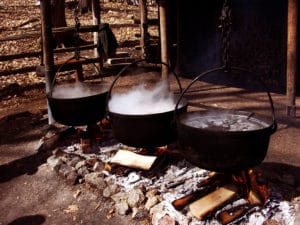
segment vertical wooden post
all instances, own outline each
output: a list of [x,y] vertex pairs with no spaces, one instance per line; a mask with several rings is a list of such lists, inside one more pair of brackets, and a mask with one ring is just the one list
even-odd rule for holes
[[[50,1],[46,0],[41,0],[40,4],[41,18],[42,35],[43,51],[43,56],[45,68],[45,73],[46,93],[48,94],[50,90],[54,77],[55,73],[54,68],[54,61],[52,45],[53,41],[52,28],[51,18],[51,14]],[[48,101],[47,100],[48,108],[48,123],[53,125],[54,121],[51,111]]]
[[183,1],[177,0],[176,1],[177,17],[176,22],[177,38],[176,43],[177,41],[176,64],[176,68],[175,68],[177,73],[180,74],[181,72],[181,62],[183,61],[182,52],[183,52],[182,47],[182,32],[183,34],[182,27],[182,10],[181,6],[182,2]]
[[[92,11],[93,25],[98,25],[98,28],[100,28],[101,19],[100,18],[100,4],[99,0],[93,0],[92,3]],[[98,68],[99,66],[100,70],[103,70],[103,57],[99,51],[99,48],[95,48],[94,51],[94,57],[99,57],[99,63]],[[99,31],[93,33],[94,40],[94,44],[98,45],[100,40],[99,39]]]
[[148,26],[147,25],[147,13],[146,4],[146,0],[139,0],[140,18],[140,34],[141,32],[140,42],[142,57],[143,58],[145,58],[145,49],[146,47],[145,40],[147,33]]
[[[167,20],[167,0],[159,0],[159,12],[160,26],[160,30],[161,50],[161,61],[169,65],[170,61],[169,58],[168,39]],[[168,72],[169,74],[168,67],[164,65],[162,67],[162,78],[163,80],[168,78]]]
[[297,0],[288,0],[288,11],[287,44],[287,75],[286,73],[287,81],[286,91],[287,101],[287,116],[294,117],[296,117],[296,86],[297,64],[297,29],[298,23],[297,25],[298,13],[298,5]]

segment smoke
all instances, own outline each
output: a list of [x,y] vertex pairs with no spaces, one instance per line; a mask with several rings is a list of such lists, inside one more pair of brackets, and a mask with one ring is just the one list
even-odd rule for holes
[[145,85],[141,84],[132,88],[129,92],[125,93],[115,93],[112,95],[108,105],[110,111],[113,112],[122,114],[137,115],[152,114],[165,112],[174,110],[176,104],[175,97],[169,90],[168,81],[163,81],[156,84],[153,89],[145,88]]
[[99,88],[102,89],[100,85],[97,85],[99,87],[95,89],[96,85],[90,85],[82,82],[74,82],[76,83],[66,84],[62,84],[54,86],[53,90],[52,95],[54,98],[64,99],[75,98],[85,97],[95,95],[99,93]]

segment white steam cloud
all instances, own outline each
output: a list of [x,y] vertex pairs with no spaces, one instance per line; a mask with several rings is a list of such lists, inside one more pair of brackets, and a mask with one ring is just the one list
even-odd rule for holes
[[169,91],[167,81],[163,81],[155,85],[154,89],[146,89],[143,84],[136,86],[128,92],[124,93],[115,93],[112,95],[108,105],[110,111],[117,113],[131,115],[139,115],[160,113],[174,110],[176,103],[174,95]]
[[54,86],[52,93],[52,96],[55,98],[62,99],[77,98],[91,96],[100,93],[101,89],[102,89],[100,85],[96,89],[94,85],[89,85],[82,82],[73,82],[75,83],[67,84],[63,84]]

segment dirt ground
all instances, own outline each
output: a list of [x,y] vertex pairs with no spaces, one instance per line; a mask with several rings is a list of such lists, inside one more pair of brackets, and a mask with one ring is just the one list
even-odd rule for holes
[[[41,140],[53,127],[48,124],[46,99],[44,82],[39,80],[40,78],[33,76],[35,83],[31,80],[23,85],[18,80],[22,75],[14,79],[15,75],[1,80],[0,103],[0,225],[35,225],[44,224],[49,225],[76,224],[134,225],[144,225],[151,224],[146,220],[140,221],[134,220],[129,216],[111,215],[110,211],[112,202],[108,199],[104,199],[100,193],[84,184],[73,185],[67,183],[65,179],[59,177],[47,164],[47,158],[52,155],[52,149],[41,149]],[[300,191],[300,117],[298,112],[296,118],[287,118],[286,113],[286,103],[285,94],[281,92],[272,92],[278,129],[271,137],[267,156],[260,166],[267,174],[272,172],[279,173],[283,171],[293,174],[297,178],[294,185]],[[241,104],[251,105],[252,108],[258,109],[264,114],[269,115],[268,101],[259,93],[255,93],[249,98],[242,98]],[[195,103],[199,98],[199,94],[191,92],[188,98]],[[182,84],[185,88],[190,81],[181,77]],[[253,99],[259,101],[255,106],[250,103]],[[300,99],[298,95],[297,100],[297,107],[300,103]]]
[[[100,193],[84,184],[73,185],[67,183],[65,179],[59,177],[49,166],[46,162],[48,157],[52,155],[52,149],[41,150],[41,140],[51,128],[48,123],[44,87],[25,91],[12,99],[1,101],[1,108],[0,131],[1,136],[0,147],[0,218],[0,224],[99,224],[149,224],[149,221],[135,221],[129,216],[114,215],[110,218],[111,201],[103,198]],[[289,173],[295,175],[296,179],[295,188],[300,187],[300,139],[299,118],[288,119],[285,115],[285,97],[281,94],[272,93],[278,122],[278,129],[271,137],[268,153],[263,163],[258,166],[264,169],[265,173]],[[182,78],[182,84],[186,85],[189,81]],[[194,94],[191,99],[198,96]]]

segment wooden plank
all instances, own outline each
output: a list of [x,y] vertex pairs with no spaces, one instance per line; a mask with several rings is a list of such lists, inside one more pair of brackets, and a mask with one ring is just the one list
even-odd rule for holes
[[130,54],[127,52],[116,52],[115,54],[110,56],[109,58],[119,58],[126,57],[130,57]]
[[[40,51],[32,51],[34,52],[29,52],[16,54],[2,55],[0,55],[0,61],[4,61],[16,59],[27,57],[38,57],[43,53]],[[85,45],[77,47],[62,48],[54,49],[53,52],[55,53],[59,53],[72,52],[76,50],[76,49],[81,50],[87,50],[92,49],[97,47],[97,45],[93,44],[89,44],[91,45]]]
[[[18,35],[14,35],[1,38],[0,37],[0,42],[8,41],[21,40],[19,39],[34,38],[39,37],[41,36],[41,32],[39,31],[35,32],[30,32]],[[81,25],[79,29],[79,33],[95,32],[99,31],[99,26],[97,25]],[[70,26],[71,27],[66,27],[52,28],[52,33],[54,34],[63,33],[69,31],[75,32],[75,28]]]
[[35,71],[36,70],[36,66],[30,66],[28,67],[23,67],[18,69],[14,69],[8,70],[0,71],[0,76],[6,76],[14,74],[29,72]]
[[173,207],[177,210],[181,210],[182,209],[187,205],[208,194],[215,190],[217,187],[224,183],[224,178],[226,177],[222,174],[214,172],[211,172],[208,178],[201,181],[197,186],[197,187],[202,189],[200,189],[187,195],[175,200],[172,203]]
[[18,35],[14,35],[1,38],[0,37],[0,42],[8,41],[21,40],[19,39],[34,38],[38,37],[42,34],[39,32],[29,32],[27,33]]
[[125,166],[132,168],[142,169],[144,170],[148,170],[151,168],[157,157],[158,156],[153,156],[141,155],[127,150],[123,150],[121,148],[111,160],[110,162]]
[[93,44],[89,44],[87,45],[83,45],[76,47],[60,48],[55,49],[52,51],[56,54],[57,53],[74,52],[76,51],[74,50],[87,50],[92,49],[97,47],[97,45]]
[[[94,32],[100,31],[99,30],[99,25],[81,25],[79,28],[79,33]],[[63,33],[69,31],[75,32],[75,28],[74,26],[70,26],[68,27],[64,27],[52,28],[52,32],[55,34],[59,33]]]
[[[88,64],[93,63],[97,63],[99,62],[99,58],[86,58],[88,59],[83,59],[75,60],[77,59],[71,60],[66,64],[66,67],[69,67],[74,68],[80,65]],[[64,65],[62,64],[66,62],[63,60],[59,60],[61,61],[57,61],[53,62],[55,63],[55,67],[56,71],[61,65]]]
[[4,55],[0,55],[0,61],[5,61],[17,59],[21,58],[30,57],[39,57],[41,55],[41,51],[37,51],[39,52],[30,52],[15,54]]
[[111,58],[107,59],[107,63],[113,65],[113,64],[128,63],[132,63],[136,60],[135,58],[127,57],[126,58],[122,57],[123,58]]
[[231,183],[230,183],[223,186],[222,186],[216,190],[201,198],[189,205],[189,208],[193,216],[200,220],[204,220],[206,216],[213,212],[217,209],[222,206],[228,201],[237,195],[238,191],[238,190],[237,186]]

